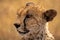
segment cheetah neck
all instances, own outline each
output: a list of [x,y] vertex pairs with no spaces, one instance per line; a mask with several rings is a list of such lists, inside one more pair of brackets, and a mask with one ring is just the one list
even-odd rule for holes
[[46,26],[45,29],[46,34],[47,32],[48,37],[50,37],[54,39],[53,35],[51,34],[48,27],[50,27],[48,25],[48,21],[45,26]]

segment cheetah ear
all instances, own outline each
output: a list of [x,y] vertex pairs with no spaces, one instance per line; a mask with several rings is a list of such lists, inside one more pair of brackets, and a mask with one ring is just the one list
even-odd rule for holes
[[43,12],[44,17],[43,15],[44,18],[44,20],[45,18],[47,22],[54,20],[53,19],[57,14],[56,10],[50,9],[51,10],[47,10],[46,12]]

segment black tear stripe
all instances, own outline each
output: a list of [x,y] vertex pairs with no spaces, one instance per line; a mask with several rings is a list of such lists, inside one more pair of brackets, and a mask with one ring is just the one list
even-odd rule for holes
[[26,22],[24,21],[28,18],[30,18],[29,14],[28,16],[27,14],[23,22],[24,24],[23,28],[24,26],[24,32],[18,31],[20,34],[25,34],[29,32],[29,31],[26,27]]

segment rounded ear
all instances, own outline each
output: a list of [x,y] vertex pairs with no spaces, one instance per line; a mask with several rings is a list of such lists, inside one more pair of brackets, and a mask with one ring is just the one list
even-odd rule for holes
[[42,14],[44,15],[43,18],[44,16],[44,20],[45,18],[47,22],[54,20],[53,19],[57,14],[56,10],[55,10],[52,9],[48,10]]

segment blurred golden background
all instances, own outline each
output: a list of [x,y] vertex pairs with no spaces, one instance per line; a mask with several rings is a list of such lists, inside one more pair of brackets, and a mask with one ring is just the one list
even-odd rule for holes
[[52,33],[53,33],[56,40],[60,40],[60,0],[0,0],[0,40],[20,40],[20,37],[16,30],[16,29],[13,24],[14,24],[14,22],[16,19],[16,14],[18,9],[22,7],[28,2],[33,2],[44,7],[46,9],[55,9],[57,11],[57,15],[54,19],[53,21],[49,22],[49,29],[51,32]]

